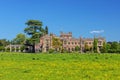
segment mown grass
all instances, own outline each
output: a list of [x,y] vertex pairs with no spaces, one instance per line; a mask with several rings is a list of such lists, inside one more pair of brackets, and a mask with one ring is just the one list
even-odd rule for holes
[[120,80],[120,55],[118,54],[76,54],[78,53],[70,54],[38,54],[20,53],[0,53],[0,80]]

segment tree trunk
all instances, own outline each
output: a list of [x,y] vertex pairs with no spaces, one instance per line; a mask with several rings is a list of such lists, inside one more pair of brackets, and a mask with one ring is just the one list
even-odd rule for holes
[[35,41],[32,46],[32,53],[35,53]]

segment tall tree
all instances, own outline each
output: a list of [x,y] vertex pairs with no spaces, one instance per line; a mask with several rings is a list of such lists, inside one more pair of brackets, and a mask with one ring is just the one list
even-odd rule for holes
[[85,52],[90,52],[91,51],[92,53],[92,46],[89,46],[86,42],[85,44]]
[[108,50],[110,50],[111,46],[111,44],[107,42],[106,45],[106,49],[108,53]]
[[98,53],[97,47],[98,41],[98,40],[99,39],[95,38],[94,37],[93,48],[94,53]]
[[12,43],[15,44],[22,44],[20,45],[24,44],[25,40],[26,40],[26,36],[24,34],[20,33],[19,35],[18,33],[15,39],[13,39]]
[[75,51],[80,51],[80,47],[78,46],[76,46],[75,49]]
[[119,42],[118,46],[119,44],[118,49],[118,53],[120,53],[120,40]]
[[29,36],[30,34],[30,42],[32,43],[30,43],[32,46],[32,52],[35,53],[35,43],[38,42],[39,42],[39,38],[43,35],[45,31],[44,30],[42,27],[42,25],[43,25],[41,21],[37,20],[29,20],[26,22],[27,28],[24,29],[24,32],[28,34]]
[[46,26],[45,29],[45,33],[48,34],[48,26]]
[[103,45],[100,51],[102,52],[100,53],[106,53],[107,51],[107,47],[106,42],[103,42]]
[[62,45],[62,43],[59,38],[57,38],[53,37],[52,40],[52,44],[53,48],[57,51],[58,47],[60,49]]
[[0,39],[0,51],[5,51],[5,47],[11,43],[7,40],[5,39]]
[[119,43],[115,41],[113,43],[112,41],[111,48],[112,49],[113,49],[117,50],[119,47]]
[[119,42],[113,41],[115,42],[107,42],[107,49],[108,53],[120,53],[120,49],[119,46],[120,46]]
[[0,39],[0,46],[5,46],[11,43],[5,39]]

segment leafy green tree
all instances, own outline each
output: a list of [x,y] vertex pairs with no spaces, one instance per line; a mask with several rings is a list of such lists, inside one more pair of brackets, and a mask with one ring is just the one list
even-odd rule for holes
[[113,43],[112,41],[111,48],[112,49],[113,49],[117,50],[119,46],[119,43],[115,41]]
[[4,46],[0,46],[0,51],[5,51],[5,50]]
[[[107,49],[108,53],[120,53],[119,44],[120,43],[115,41],[113,42],[108,42],[107,45],[108,48]],[[108,47],[108,45],[109,45],[109,46]]]
[[60,49],[62,45],[62,43],[59,38],[57,38],[53,37],[52,40],[52,44],[53,48],[57,51],[57,49]]
[[53,53],[54,51],[54,49],[49,49],[49,53]]
[[85,44],[85,52],[90,52],[91,51],[92,53],[92,46],[89,46],[86,42]]
[[106,43],[106,47],[107,53],[108,51],[111,47],[111,44],[110,43]]
[[20,48],[21,52],[23,52],[25,48],[25,46],[23,44]]
[[119,45],[118,48],[118,53],[120,53],[120,40],[118,44]]
[[22,44],[20,45],[24,44],[25,40],[26,40],[26,36],[25,35],[20,33],[19,35],[18,33],[15,39],[13,39],[12,43],[15,44]]
[[78,46],[76,46],[75,49],[75,51],[80,51],[80,47]]
[[45,33],[48,34],[48,26],[46,26],[45,29]]
[[80,47],[78,46],[76,46],[75,49],[75,51],[78,51],[76,52],[80,51]]
[[95,38],[94,37],[93,48],[94,53],[98,53],[97,48],[98,40],[99,39]]
[[119,51],[120,49],[120,40],[119,42]]
[[5,47],[10,44],[10,41],[9,41],[5,39],[0,39],[0,51],[5,51]]
[[10,52],[10,49],[9,46],[6,50],[6,52]]
[[26,22],[27,28],[24,29],[24,32],[30,36],[30,40],[29,38],[30,42],[30,45],[32,45],[32,52],[35,53],[35,43],[38,43],[39,42],[39,38],[43,35],[45,34],[45,30],[42,28],[42,24],[43,25],[41,21],[37,20],[29,20]]
[[106,53],[107,51],[107,47],[106,42],[103,42],[103,45],[100,51],[102,52],[100,53]]
[[5,46],[11,43],[9,42],[11,41],[7,41],[6,39],[0,39],[0,46]]

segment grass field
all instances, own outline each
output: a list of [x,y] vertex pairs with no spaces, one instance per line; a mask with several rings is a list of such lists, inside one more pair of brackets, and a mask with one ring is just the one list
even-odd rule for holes
[[120,54],[75,54],[39,54],[15,53],[0,53],[0,80],[120,80]]

